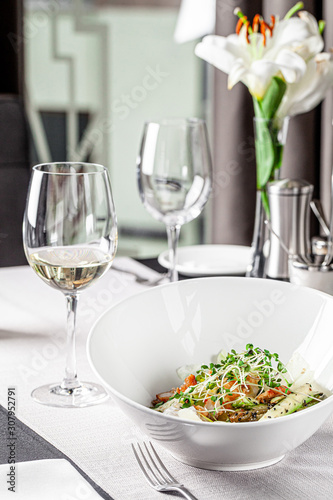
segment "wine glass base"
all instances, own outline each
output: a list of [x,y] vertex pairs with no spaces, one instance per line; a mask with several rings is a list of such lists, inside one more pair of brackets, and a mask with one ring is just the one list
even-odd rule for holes
[[31,394],[31,397],[37,402],[44,405],[57,407],[74,408],[74,407],[79,408],[99,404],[105,402],[109,396],[103,387],[98,384],[92,383],[82,382],[79,387],[69,390],[70,389],[65,389],[59,384],[55,384],[45,385],[35,389]]

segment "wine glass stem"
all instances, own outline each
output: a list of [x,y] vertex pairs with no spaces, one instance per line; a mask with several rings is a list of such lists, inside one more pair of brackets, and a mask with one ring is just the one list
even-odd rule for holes
[[81,386],[77,378],[76,367],[75,335],[76,329],[76,313],[78,301],[78,296],[75,294],[66,294],[67,316],[67,352],[65,372],[65,376],[61,384],[61,388],[70,390]]
[[173,282],[178,280],[178,273],[176,269],[176,256],[180,230],[180,225],[175,225],[173,226],[167,226],[167,232],[169,252],[169,264],[170,262],[169,277],[170,281]]

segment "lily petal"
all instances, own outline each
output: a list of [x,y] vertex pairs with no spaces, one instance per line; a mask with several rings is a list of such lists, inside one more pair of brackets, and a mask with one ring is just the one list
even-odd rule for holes
[[308,25],[309,32],[313,34],[317,34],[319,31],[318,23],[316,19],[312,14],[307,11],[299,11],[298,14],[299,18],[303,21]]
[[261,99],[264,95],[267,89],[270,84],[272,77],[278,74],[280,70],[280,66],[274,62],[262,59],[253,62],[249,71],[244,80],[244,83],[248,86],[251,93],[253,95],[258,99]]
[[307,66],[303,58],[294,52],[287,49],[283,49],[278,55],[275,61],[279,67],[287,83],[293,83],[299,80],[305,73],[307,69]]
[[278,111],[278,115],[282,117],[287,115],[291,116],[309,111],[318,105],[323,99],[333,84],[333,63],[330,54],[326,53],[321,53],[307,63],[307,70],[303,78],[298,82],[289,86]]
[[195,50],[195,54],[199,57],[212,64],[219,69],[228,74],[229,74],[233,65],[239,59],[244,59],[245,63],[250,61],[250,60],[246,53],[239,43],[239,37],[236,35],[231,35],[227,37],[223,37],[214,35],[210,35],[203,38],[202,42],[196,45]]
[[234,85],[240,81],[244,81],[242,82],[245,83],[244,80],[246,77],[247,72],[248,74],[248,70],[244,65],[242,59],[237,59],[233,65],[229,74],[228,81],[228,90],[232,89]]
[[299,52],[305,45],[308,57],[312,56],[320,52],[324,46],[324,42],[319,32],[318,25],[314,17],[310,13],[305,13],[308,15],[301,18],[294,17],[288,20],[284,20],[277,24],[272,37],[268,42],[265,57],[272,59],[275,59],[282,48],[293,48],[294,51]]
[[293,83],[299,80],[306,73],[306,64],[303,59],[293,52],[288,50],[282,50],[278,56],[277,61],[271,61],[264,59],[260,59],[253,62],[249,70],[249,74],[240,78],[249,87],[250,93],[259,99],[263,97],[271,81],[272,77],[282,73],[282,74],[287,83]]
[[293,43],[290,47],[291,49],[306,61],[310,59],[321,51],[324,45],[324,41],[319,39],[315,36],[310,36],[307,40],[300,43]]

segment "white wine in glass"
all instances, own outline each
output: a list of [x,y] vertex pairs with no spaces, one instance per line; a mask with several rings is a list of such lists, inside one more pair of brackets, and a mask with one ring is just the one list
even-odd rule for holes
[[166,225],[169,251],[169,281],[176,281],[178,277],[176,266],[176,253],[180,230],[181,226],[199,216],[208,199],[212,185],[212,166],[205,121],[196,118],[166,119],[145,124],[137,166],[138,185],[141,199],[146,209],[153,217]]
[[67,307],[67,355],[64,379],[60,382],[40,387],[32,392],[33,400],[46,405],[64,407],[83,407],[103,402],[108,396],[103,387],[98,384],[79,381],[76,371],[75,339],[76,315],[79,294],[103,275],[111,266],[117,247],[117,228],[115,211],[107,169],[102,165],[68,162],[44,164],[33,167],[23,224],[23,237],[25,253],[30,266],[43,281],[65,295]]

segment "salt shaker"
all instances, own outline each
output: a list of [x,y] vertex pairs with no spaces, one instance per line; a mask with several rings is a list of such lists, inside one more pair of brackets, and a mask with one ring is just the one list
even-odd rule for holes
[[285,280],[289,280],[288,255],[282,248],[278,238],[272,233],[276,234],[289,250],[289,255],[295,255],[307,258],[310,254],[309,220],[310,212],[310,203],[313,192],[313,185],[304,180],[298,179],[281,179],[270,183],[267,188],[270,210],[270,222],[272,230],[270,236],[270,250],[266,265],[266,276],[272,278]]

